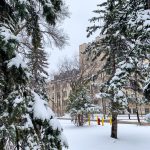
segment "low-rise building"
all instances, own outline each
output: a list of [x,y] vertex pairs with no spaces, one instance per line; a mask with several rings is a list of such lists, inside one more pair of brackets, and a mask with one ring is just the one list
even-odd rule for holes
[[[63,116],[66,111],[67,101],[69,97],[69,95],[71,91],[70,81],[72,77],[71,76],[72,73],[70,72],[67,72],[63,73],[59,75],[55,75],[53,80],[52,80],[47,84],[47,88],[49,100],[49,104],[52,109],[56,114],[58,116]],[[78,74],[79,71],[77,70],[71,70],[75,72],[74,73]]]

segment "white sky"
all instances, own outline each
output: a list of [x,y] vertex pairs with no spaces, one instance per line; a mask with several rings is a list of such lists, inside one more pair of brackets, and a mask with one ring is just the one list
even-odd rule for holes
[[96,36],[96,33],[93,37],[87,38],[86,37],[87,33],[86,32],[86,28],[89,24],[89,22],[88,20],[95,15],[92,11],[98,8],[95,6],[105,0],[65,0],[66,4],[69,6],[69,10],[71,14],[70,17],[65,20],[64,21],[63,26],[62,26],[65,32],[68,34],[69,38],[69,45],[64,48],[63,50],[59,50],[54,48],[51,52],[50,59],[50,67],[49,72],[54,72],[52,71],[57,70],[57,66],[59,62],[63,60],[64,57],[71,57],[78,54],[79,50],[79,45],[83,43],[86,43],[90,41],[95,38],[98,34]]

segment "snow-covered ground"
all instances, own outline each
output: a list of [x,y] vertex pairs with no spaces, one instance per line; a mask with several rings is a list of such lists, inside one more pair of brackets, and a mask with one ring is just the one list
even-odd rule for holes
[[[131,116],[130,114],[130,120],[128,116],[129,115],[118,115],[117,120],[118,118],[118,121],[130,122],[137,123],[138,122],[137,117],[137,116],[132,114]],[[101,121],[103,117],[103,114],[93,114],[95,115],[91,115],[91,120],[96,120],[98,116],[99,117]],[[140,115],[140,116],[141,123],[145,123],[146,122],[145,117],[145,115],[141,115],[143,116]],[[66,119],[71,119],[70,115],[69,114],[65,114],[63,117],[59,117],[59,118]],[[106,115],[106,120],[109,120],[110,118],[110,117]]]
[[77,127],[72,124],[70,120],[60,120],[61,125],[64,129],[64,133],[68,141],[69,146],[69,150],[149,150],[150,146],[150,126],[148,126],[126,125],[122,124],[118,126],[118,138],[117,140],[110,138],[110,134],[111,126],[107,123],[106,122],[104,126],[97,126],[95,122],[91,122],[91,126],[86,125],[82,127]]

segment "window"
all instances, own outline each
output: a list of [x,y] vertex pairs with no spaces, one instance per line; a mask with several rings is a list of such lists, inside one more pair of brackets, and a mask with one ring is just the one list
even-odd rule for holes
[[57,99],[60,99],[60,92],[57,92]]
[[66,106],[67,105],[67,101],[63,101],[63,106]]
[[52,99],[54,99],[54,93],[52,93]]
[[148,114],[149,112],[149,108],[145,108],[145,114]]
[[67,81],[63,82],[63,87],[65,87],[66,89],[67,85],[67,82],[65,82]]
[[52,90],[54,90],[54,84],[52,87]]
[[60,89],[60,84],[59,83],[54,87],[58,90]]
[[58,104],[58,106],[61,106],[61,103],[59,99]]
[[63,97],[67,97],[67,91],[64,91],[63,93]]

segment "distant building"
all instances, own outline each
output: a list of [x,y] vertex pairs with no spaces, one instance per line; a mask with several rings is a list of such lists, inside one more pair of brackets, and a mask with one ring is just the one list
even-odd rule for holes
[[[58,116],[63,116],[66,111],[67,101],[69,97],[69,95],[72,89],[71,90],[70,81],[72,77],[75,77],[71,75],[73,73],[77,75],[81,73],[82,73],[83,69],[84,71],[83,73],[85,77],[88,76],[93,76],[93,81],[91,79],[91,82],[89,84],[89,88],[91,96],[93,100],[94,104],[98,104],[102,109],[102,110],[106,115],[108,112],[108,108],[110,101],[102,98],[96,98],[96,93],[100,92],[99,91],[97,84],[102,83],[107,80],[109,76],[105,74],[107,73],[101,70],[104,67],[106,60],[101,58],[105,57],[104,56],[104,54],[102,54],[95,60],[97,61],[91,61],[91,59],[86,59],[89,58],[85,55],[87,54],[83,54],[88,45],[87,43],[84,43],[79,46],[79,61],[80,69],[78,70],[67,71],[67,72],[54,76],[54,79],[49,82],[48,85],[47,92],[48,90],[49,100],[49,104],[52,109],[57,115]],[[139,113],[141,114],[145,114],[150,113],[150,105],[148,104],[144,105],[142,104],[138,106]],[[131,114],[135,114],[136,112],[136,104],[131,101],[129,105],[129,110]],[[126,92],[130,95],[134,95],[133,90],[131,87],[131,85],[129,85],[126,89],[125,87]],[[94,79],[95,76],[94,76],[99,70],[101,71],[96,79]],[[99,36],[95,39],[98,41],[99,40]],[[142,95],[142,92],[139,96],[139,99]]]
[[52,109],[56,114],[58,116],[63,116],[66,111],[67,102],[70,92],[71,92],[70,81],[72,77],[71,76],[72,73],[71,72],[74,72],[76,74],[80,73],[79,72],[78,70],[73,70],[70,72],[67,72],[63,73],[59,75],[55,75],[53,80],[50,81],[47,86],[47,90],[49,98],[49,104]]
[[[77,75],[83,73],[85,77],[94,75],[95,74],[96,74],[98,69],[102,68],[105,63],[105,59],[104,61],[99,60],[104,56],[101,55],[96,61],[92,62],[91,60],[87,60],[87,56],[84,54],[83,53],[88,45],[89,44],[85,43],[79,46],[79,66],[80,64],[79,70],[74,70],[59,74],[60,75],[55,75],[53,80],[50,81],[47,86],[47,90],[49,98],[49,104],[52,109],[58,116],[63,116],[66,111],[67,101],[69,97],[69,95],[71,91],[70,81],[72,77],[72,72],[73,72]],[[98,91],[98,87],[95,85],[94,85],[92,81],[89,83],[89,87],[90,93],[94,103],[97,104],[102,107],[105,106],[105,110],[106,108],[107,102],[102,99],[100,99],[98,100],[95,96],[95,95]],[[106,75],[105,73],[101,73],[97,80],[101,80],[102,81],[105,79]],[[97,37],[96,40],[99,40]],[[83,71],[85,72],[82,72]]]

